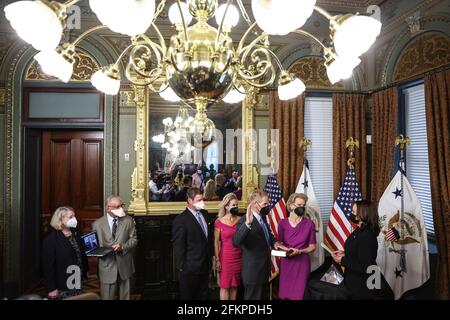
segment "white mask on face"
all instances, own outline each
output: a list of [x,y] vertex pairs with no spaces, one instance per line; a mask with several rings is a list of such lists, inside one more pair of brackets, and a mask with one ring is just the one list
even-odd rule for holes
[[124,217],[125,215],[125,213],[122,207],[119,208],[114,210],[111,210],[111,211],[115,216],[120,217]]
[[201,201],[200,201],[196,203],[194,203],[194,207],[198,210],[201,210],[205,208],[205,204],[203,200]]
[[75,217],[73,217],[69,219],[66,223],[66,227],[69,228],[76,228],[77,226],[77,221]]

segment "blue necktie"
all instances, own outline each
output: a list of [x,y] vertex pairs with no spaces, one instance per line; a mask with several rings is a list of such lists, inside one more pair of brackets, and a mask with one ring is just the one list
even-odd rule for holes
[[270,243],[269,238],[269,236],[267,228],[261,217],[259,217],[259,222],[263,230],[264,234],[265,237],[267,242]]
[[203,217],[201,213],[200,212],[196,212],[196,216],[199,223],[204,233],[206,238],[208,237],[207,230],[206,232],[205,226],[203,222]]

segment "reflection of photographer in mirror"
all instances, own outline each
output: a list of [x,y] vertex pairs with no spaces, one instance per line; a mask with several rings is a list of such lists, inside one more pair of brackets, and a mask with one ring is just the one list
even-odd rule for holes
[[197,189],[203,190],[203,177],[201,168],[197,166],[195,166],[194,173],[192,176],[192,187],[199,188]]
[[214,167],[214,164],[210,164],[209,169],[209,175],[211,179],[215,179],[216,173],[217,173]]
[[175,189],[174,184],[170,176],[171,175],[165,174],[163,178],[163,181],[164,185],[162,189],[162,194],[161,199],[163,202],[167,202],[172,201],[172,200],[175,195]]
[[149,186],[150,198],[151,201],[159,201],[161,200],[161,196],[164,190],[158,187],[158,182],[159,176],[156,172],[152,172],[150,176]]
[[183,171],[181,167],[179,167],[176,176],[174,180],[175,183],[175,187],[178,192],[179,191],[183,188],[183,178],[184,176]]

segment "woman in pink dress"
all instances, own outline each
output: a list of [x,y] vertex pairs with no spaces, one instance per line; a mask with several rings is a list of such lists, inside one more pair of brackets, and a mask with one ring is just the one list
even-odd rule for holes
[[233,247],[232,239],[237,229],[236,224],[239,219],[238,210],[238,201],[236,195],[233,193],[228,193],[223,199],[219,205],[219,215],[215,222],[214,240],[216,268],[218,272],[220,272],[219,282],[220,290],[220,300],[236,300],[237,288],[241,281],[241,249]]
[[302,300],[310,272],[310,260],[309,253],[313,252],[316,248],[316,234],[314,222],[305,216],[305,209],[307,198],[306,194],[294,193],[289,198],[286,206],[290,213],[289,217],[281,220],[278,226],[278,231],[279,241],[283,243],[286,247],[290,248],[292,252],[289,257],[281,258],[279,289],[279,295],[280,299],[295,300]]

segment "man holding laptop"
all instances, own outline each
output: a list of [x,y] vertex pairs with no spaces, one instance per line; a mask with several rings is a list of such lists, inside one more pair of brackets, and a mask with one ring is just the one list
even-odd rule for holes
[[137,239],[134,219],[126,214],[123,209],[123,203],[121,198],[117,196],[109,196],[106,201],[106,215],[100,218],[93,223],[93,229],[96,233],[100,248],[98,249],[108,248],[112,248],[113,253],[109,254],[101,255],[98,261],[100,282],[101,286],[101,296],[103,300],[114,300],[118,283],[120,288],[120,300],[129,300],[130,296],[130,279],[134,272],[134,265],[132,253],[132,249],[137,245]]

